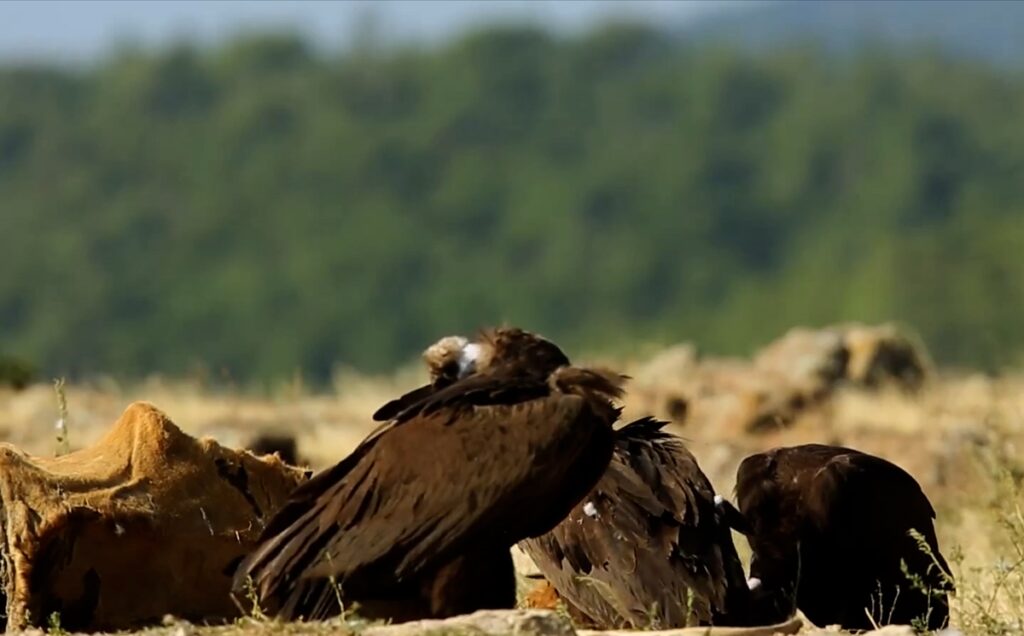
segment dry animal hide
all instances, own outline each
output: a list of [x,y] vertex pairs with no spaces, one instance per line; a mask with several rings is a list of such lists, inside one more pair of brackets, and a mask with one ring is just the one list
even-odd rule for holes
[[154,406],[140,402],[130,405],[103,440],[91,447],[57,458],[32,457],[7,444],[0,444],[0,584],[6,608],[6,630],[45,625],[56,612],[64,629],[81,631],[118,630],[155,622],[168,613],[195,621],[217,621],[238,615],[228,592],[235,565],[253,544],[263,524],[307,475],[272,456],[261,458],[247,452],[227,449],[208,439],[197,440],[185,434]]

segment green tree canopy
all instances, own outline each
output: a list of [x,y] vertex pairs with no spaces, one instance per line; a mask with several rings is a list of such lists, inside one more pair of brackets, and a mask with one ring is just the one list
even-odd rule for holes
[[834,59],[811,47],[757,54],[681,43],[649,29],[623,25],[568,39],[530,28],[487,30],[429,51],[361,49],[334,58],[316,54],[295,36],[252,36],[212,50],[184,45],[160,52],[122,51],[91,70],[7,66],[0,76],[0,349],[32,360],[49,373],[182,374],[200,362],[247,380],[283,376],[299,369],[323,379],[338,362],[376,371],[406,360],[439,336],[504,321],[541,331],[574,349],[620,349],[637,340],[692,339],[720,353],[746,351],[790,326],[853,319],[902,321],[918,329],[941,362],[996,368],[1019,361],[1024,336],[1024,78],[1014,71],[922,53],[878,51]]

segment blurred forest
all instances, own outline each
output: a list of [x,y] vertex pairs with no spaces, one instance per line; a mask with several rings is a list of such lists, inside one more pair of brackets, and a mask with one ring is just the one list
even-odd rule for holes
[[571,38],[532,28],[492,28],[430,50],[381,49],[368,42],[342,55],[317,54],[298,36],[248,36],[213,49],[184,46],[156,52],[126,49],[85,70],[36,65],[0,67],[0,352],[23,356],[50,374],[190,374],[200,365],[247,381],[304,373],[323,380],[338,363],[375,371],[406,361],[436,337],[506,320],[542,332],[576,350],[617,351],[632,342],[692,339],[712,352],[744,352],[796,324],[895,319],[917,329],[940,362],[996,370],[1024,359],[1024,78],[1018,70],[924,51],[876,50],[839,58],[810,46],[755,53],[714,46],[694,46],[645,27],[618,25]]

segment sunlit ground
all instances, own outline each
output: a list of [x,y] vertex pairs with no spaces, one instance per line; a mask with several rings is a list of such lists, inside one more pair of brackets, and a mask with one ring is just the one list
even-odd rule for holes
[[[684,421],[672,425],[685,438],[720,493],[731,493],[736,466],[745,455],[770,447],[814,441],[846,445],[883,456],[904,467],[918,479],[937,509],[939,542],[954,569],[959,590],[952,604],[954,624],[969,634],[1019,633],[1024,627],[1024,493],[1021,486],[1024,463],[1024,375],[993,378],[981,375],[933,373],[920,393],[910,394],[894,389],[839,388],[822,400],[797,408],[789,424],[754,433],[744,430],[751,413],[771,401],[772,385],[744,377],[744,361],[723,363],[712,388],[694,382],[695,369],[688,362],[672,363],[672,354],[653,360],[617,361],[617,367],[633,376],[626,417],[649,413],[666,418],[676,396],[692,398]],[[300,454],[314,467],[323,467],[344,456],[373,426],[369,416],[378,405],[424,379],[415,365],[387,377],[368,377],[350,373],[339,373],[330,390],[312,393],[299,382],[283,383],[274,391],[258,396],[204,387],[199,382],[150,380],[129,386],[107,383],[68,386],[69,436],[73,449],[95,442],[131,401],[148,400],[166,412],[184,430],[195,435],[210,435],[230,446],[241,446],[257,431],[292,431],[297,436]],[[0,392],[0,432],[4,439],[34,454],[49,455],[56,449],[57,400],[52,386],[40,383],[20,393]],[[748,549],[739,536],[736,543],[745,559]],[[693,399],[692,391],[702,391],[702,399]]]

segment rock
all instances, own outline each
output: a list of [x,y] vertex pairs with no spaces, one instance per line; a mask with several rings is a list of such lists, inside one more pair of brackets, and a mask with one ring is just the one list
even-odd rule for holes
[[[699,627],[654,631],[606,631],[574,630],[567,618],[548,610],[522,609],[518,610],[483,610],[467,615],[441,620],[426,620],[386,626],[370,626],[360,632],[364,636],[422,636],[433,634],[449,636],[453,634],[528,636],[675,636],[772,636],[776,634],[796,634],[802,626],[802,622],[798,617],[774,626],[737,628],[733,627]],[[885,636],[902,636],[899,631]]]
[[687,433],[703,439],[735,439],[748,433],[771,434],[824,412],[841,386],[854,386],[871,392],[890,385],[913,392],[922,386],[930,368],[929,357],[924,347],[891,324],[867,325],[848,323],[819,329],[794,328],[759,351],[752,360],[739,358],[700,357],[692,345],[674,345],[627,372],[632,376],[627,407],[630,416],[650,414],[678,425],[685,425]]
[[692,627],[663,630],[639,631],[616,630],[606,631],[577,630],[577,636],[774,636],[778,634],[797,634],[803,626],[803,621],[798,617],[794,617],[783,623],[766,626],[740,627]]
[[[865,632],[860,632],[860,636],[917,636],[913,628],[907,625],[888,625],[877,629]],[[830,626],[823,629],[817,629],[809,632],[805,632],[800,636],[832,636],[836,634],[847,634],[837,626]]]
[[900,332],[893,326],[888,324],[877,326],[852,325],[846,328],[844,340],[849,356],[846,372],[846,378],[855,384],[870,388],[877,388],[885,384],[892,384],[909,391],[916,391],[921,387],[928,374],[929,358],[924,346],[915,342],[907,335]]
[[866,635],[873,636],[916,636],[917,632],[909,625],[888,625],[866,633]]
[[788,384],[813,392],[829,388],[845,376],[849,353],[845,345],[843,331],[835,328],[816,330],[805,328],[794,328],[758,352],[754,360],[754,365],[759,369],[786,378]]
[[724,360],[710,360],[702,365],[699,385],[690,391],[693,396],[691,417],[695,424],[713,423],[712,428],[716,434],[729,439],[750,432],[766,432],[788,426],[810,401],[803,391],[778,373],[763,370],[742,361]]
[[479,635],[540,636],[574,636],[575,632],[568,619],[552,611],[527,609],[525,610],[482,610],[467,615],[441,620],[429,620],[415,621],[395,625],[366,627],[361,633],[365,636],[418,636],[430,634],[443,634],[447,636],[460,633]]
[[816,330],[796,327],[760,351],[755,358],[755,366],[763,370],[782,375],[793,385],[813,392],[829,390],[841,380],[866,388],[877,389],[886,384],[892,384],[904,389],[913,391],[919,389],[928,375],[929,357],[924,347],[891,324],[869,325],[849,323]]
[[632,372],[636,383],[641,384],[652,382],[660,382],[667,378],[673,380],[679,380],[684,378],[695,371],[698,365],[700,357],[696,347],[690,343],[680,343],[669,347],[657,353],[638,368]]
[[257,455],[265,455],[276,454],[284,463],[295,466],[305,463],[298,455],[296,438],[294,434],[269,432],[259,434],[250,439],[245,447]]
[[[261,530],[261,523],[283,505],[292,491],[307,478],[301,470],[286,466],[277,457],[260,458],[187,435],[156,407],[144,401],[130,404],[101,440],[86,448],[58,457],[34,457],[9,444],[0,444],[0,507],[3,511],[3,531],[0,535],[0,559],[4,564],[6,628],[11,631],[43,626],[57,612],[65,631],[116,631],[159,622],[167,613],[214,622],[237,617],[239,610],[229,595],[234,565],[253,548]],[[140,585],[138,581],[159,581],[160,585]]]

